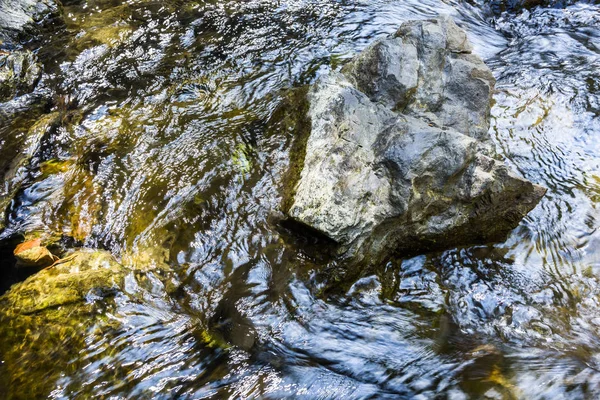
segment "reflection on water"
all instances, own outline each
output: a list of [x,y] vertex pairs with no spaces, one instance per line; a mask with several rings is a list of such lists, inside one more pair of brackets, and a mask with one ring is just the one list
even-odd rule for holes
[[[67,29],[39,51],[63,119],[32,161],[28,180],[11,207],[4,239],[19,231],[57,231],[88,247],[107,248],[126,263],[169,264],[168,270],[128,273],[122,290],[107,298],[88,296],[93,315],[81,318],[79,337],[59,338],[66,352],[51,361],[13,349],[0,371],[14,395],[34,389],[53,398],[98,396],[132,398],[290,397],[347,398],[471,398],[584,398],[600,392],[600,151],[600,6],[587,3],[493,14],[485,6],[449,1],[215,1],[85,0],[65,5]],[[504,243],[396,260],[355,282],[338,283],[349,291],[329,296],[327,288],[336,285],[336,266],[308,250],[310,245],[281,229],[271,218],[278,209],[292,138],[281,122],[271,118],[285,89],[299,86],[338,66],[376,38],[394,31],[403,20],[434,16],[443,13],[454,15],[498,79],[491,131],[499,152],[516,171],[549,189],[547,196]],[[56,369],[39,371],[44,362]]]

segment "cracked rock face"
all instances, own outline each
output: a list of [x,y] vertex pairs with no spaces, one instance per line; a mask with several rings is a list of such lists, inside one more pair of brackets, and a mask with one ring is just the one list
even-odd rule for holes
[[490,108],[495,80],[490,70],[478,56],[472,53],[472,48],[465,33],[448,17],[432,21],[413,21],[403,24],[395,35],[375,42],[348,64],[343,71],[356,88],[365,94],[373,101],[400,112],[428,119],[440,126],[454,128],[462,133],[484,142],[490,141],[488,135]]
[[479,57],[473,54],[464,32],[448,18],[434,20],[407,22],[393,36],[376,42],[348,64],[341,73],[334,72],[317,80],[308,93],[310,132],[306,144],[304,163],[287,213],[293,220],[315,229],[341,245],[340,250],[353,258],[370,263],[380,262],[392,253],[398,251],[413,252],[440,249],[501,239],[534,207],[545,193],[545,189],[520,178],[495,158],[488,134],[490,105],[494,84],[492,74]]

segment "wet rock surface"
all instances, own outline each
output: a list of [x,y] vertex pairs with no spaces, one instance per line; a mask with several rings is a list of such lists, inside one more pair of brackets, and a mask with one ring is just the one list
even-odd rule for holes
[[0,102],[7,101],[20,94],[30,93],[35,87],[41,76],[42,71],[36,56],[31,51],[18,51],[5,54],[0,54]]
[[[4,162],[43,114],[60,112],[59,124],[46,137],[23,170],[25,179],[12,197],[0,243],[2,292],[39,269],[13,268],[13,249],[33,231],[72,238],[49,250],[65,258],[65,248],[103,248],[115,256],[118,272],[87,287],[75,281],[90,278],[71,263],[72,286],[82,292],[37,307],[0,306],[0,398],[242,398],[247,397],[282,398],[595,398],[600,390],[599,367],[600,310],[598,241],[600,185],[598,142],[598,7],[542,8],[503,17],[500,26],[481,18],[480,9],[470,3],[429,0],[346,2],[220,2],[63,0],[66,35],[41,36],[49,41],[24,43],[44,64],[43,84],[56,94],[49,104],[36,105],[37,90],[4,103],[24,111],[0,122],[0,160]],[[277,209],[289,163],[305,151],[294,153],[295,125],[304,125],[309,105],[296,102],[290,108],[304,114],[300,119],[267,122],[289,88],[313,83],[317,76],[337,68],[375,40],[395,32],[403,20],[435,17],[438,12],[450,13],[468,33],[476,53],[482,56],[498,81],[491,118],[493,143],[511,169],[550,190],[506,241],[484,246],[465,247],[382,264],[356,281],[333,274],[347,267],[345,260],[325,257],[321,242],[282,230],[270,212]],[[59,293],[66,289],[56,283],[68,275],[42,273],[40,281]],[[162,250],[169,250],[172,271],[145,268],[166,257]],[[158,249],[142,257],[123,255],[141,245]],[[16,285],[6,299],[31,286]],[[339,288],[333,296],[322,288]]]
[[466,135],[485,142],[490,140],[488,133],[491,103],[495,80],[491,72],[478,55],[473,53],[465,32],[461,29],[448,17],[430,21],[412,21],[403,24],[395,35],[375,42],[344,67],[343,72],[359,91],[363,92],[373,101],[399,112],[429,120],[439,126],[453,128]]
[[21,314],[30,314],[63,305],[83,301],[90,291],[101,292],[110,292],[111,288],[117,287],[123,276],[123,268],[115,260],[110,253],[96,250],[79,250],[53,266],[32,276],[25,281],[14,286],[0,301],[5,305],[4,309],[12,313]]
[[53,0],[0,0],[0,41],[10,43],[17,40],[22,37],[29,39],[38,32],[41,27],[59,14],[59,5]]
[[494,80],[488,68],[472,51],[465,34],[448,18],[404,23],[396,34],[373,44],[344,68],[345,75],[333,72],[318,79],[307,94],[311,131],[307,141],[303,168],[287,214],[296,221],[315,229],[340,244],[346,253],[371,263],[378,262],[396,251],[415,252],[498,240],[516,226],[544,195],[545,189],[519,177],[494,157],[487,133]]

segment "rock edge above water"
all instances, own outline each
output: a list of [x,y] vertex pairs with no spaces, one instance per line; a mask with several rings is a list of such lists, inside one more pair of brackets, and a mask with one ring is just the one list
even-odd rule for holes
[[307,93],[310,132],[306,141],[305,154],[299,175],[284,210],[292,220],[316,230],[340,245],[340,252],[358,261],[377,264],[394,252],[412,253],[501,240],[536,206],[547,190],[518,176],[497,159],[488,133],[491,103],[495,82],[490,70],[472,50],[465,33],[448,16],[439,19],[405,22],[394,35],[375,42],[346,65],[341,73],[333,72],[317,79]]

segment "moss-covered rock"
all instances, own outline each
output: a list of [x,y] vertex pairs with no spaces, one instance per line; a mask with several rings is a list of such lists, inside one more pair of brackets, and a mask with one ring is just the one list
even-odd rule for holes
[[[106,317],[96,312],[99,307],[110,307],[110,302],[105,301],[94,303],[87,300],[88,296],[93,294],[96,298],[106,298],[111,296],[122,283],[125,275],[129,270],[117,262],[109,252],[84,249],[74,252],[50,268],[41,271],[22,282],[15,285],[0,298],[0,353],[2,360],[0,367],[0,398],[38,398],[47,396],[61,372],[69,368],[68,361],[73,358],[84,345],[85,334],[100,323],[107,329],[111,322]],[[28,393],[10,389],[28,387]]]
[[0,102],[9,100],[17,95],[32,92],[41,76],[41,67],[35,55],[29,51],[16,51],[11,53],[0,54]]
[[84,301],[87,294],[93,290],[97,292],[109,293],[120,285],[125,271],[124,267],[118,263],[109,252],[94,250],[79,250],[60,260],[52,267],[41,271],[22,282],[13,286],[10,291],[0,298],[0,303],[5,313],[12,316],[33,314],[47,309]]

